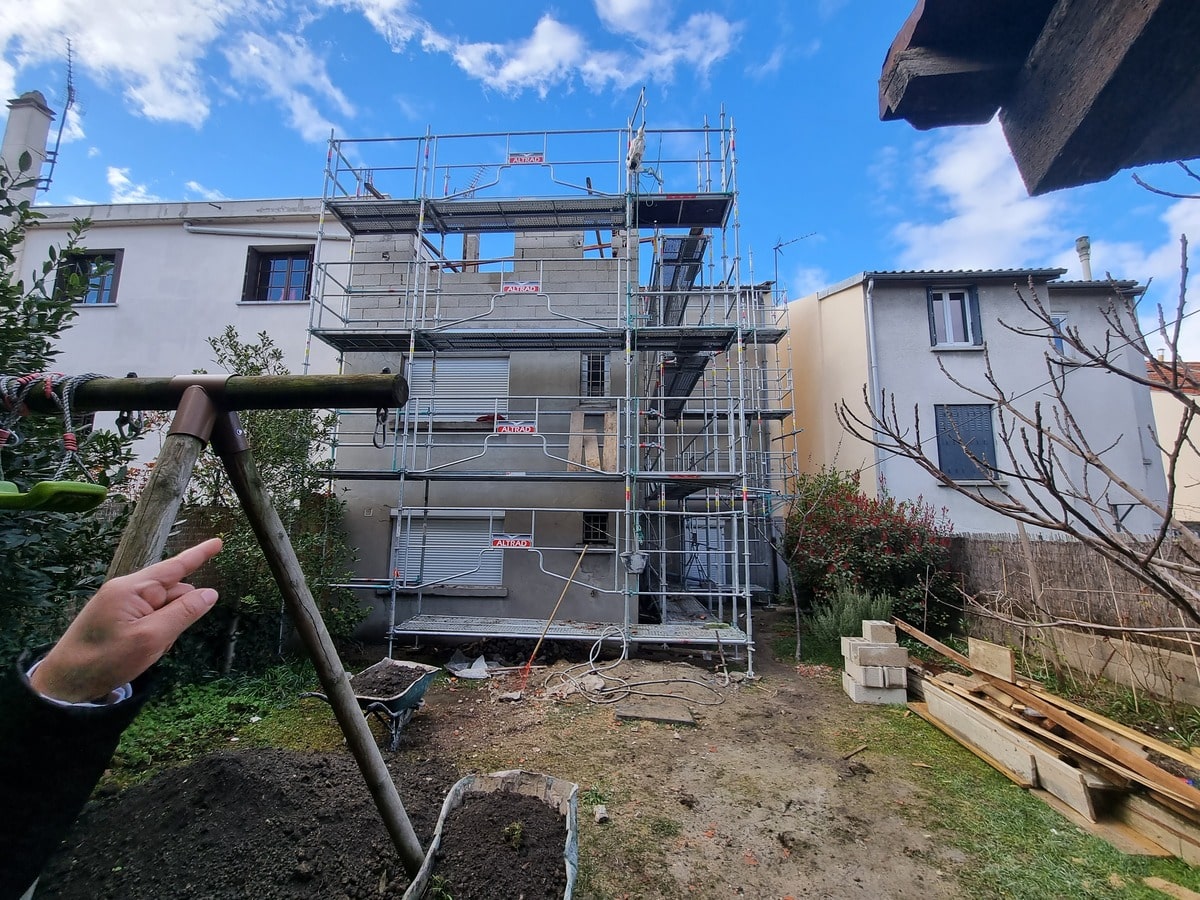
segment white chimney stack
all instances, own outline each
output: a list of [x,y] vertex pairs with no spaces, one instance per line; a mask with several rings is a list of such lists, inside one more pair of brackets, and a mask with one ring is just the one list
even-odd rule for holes
[[[0,152],[0,158],[13,176],[17,176],[21,154],[28,152],[32,157],[32,164],[24,177],[37,179],[40,175],[47,156],[47,147],[50,125],[55,115],[46,103],[44,95],[37,91],[30,91],[8,102],[9,115]],[[10,193],[10,197],[15,203],[25,199],[32,201],[37,187],[32,185],[24,190]]]
[[1093,281],[1090,258],[1090,241],[1089,236],[1085,235],[1077,238],[1075,244],[1077,253],[1080,261],[1082,272],[1082,279],[1085,281]]

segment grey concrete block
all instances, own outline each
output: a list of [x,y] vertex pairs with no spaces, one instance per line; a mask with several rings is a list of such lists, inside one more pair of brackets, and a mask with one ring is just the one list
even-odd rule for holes
[[862,703],[882,705],[907,705],[907,691],[903,688],[874,688],[859,684],[847,673],[843,671],[843,688],[846,694],[856,703]]
[[856,682],[866,687],[881,688],[903,688],[907,686],[907,668],[897,666],[863,666],[847,662],[845,666],[845,672],[851,676]]
[[874,643],[896,643],[897,639],[896,626],[883,620],[863,620],[863,637],[867,640]]

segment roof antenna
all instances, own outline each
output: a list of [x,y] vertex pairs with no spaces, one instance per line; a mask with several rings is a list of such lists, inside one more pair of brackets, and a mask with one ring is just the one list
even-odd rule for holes
[[46,153],[46,159],[49,165],[46,174],[38,181],[38,191],[48,191],[57,161],[64,130],[68,115],[76,100],[76,94],[73,77],[73,51],[70,38],[67,38],[67,68],[66,99],[62,110],[54,147]]

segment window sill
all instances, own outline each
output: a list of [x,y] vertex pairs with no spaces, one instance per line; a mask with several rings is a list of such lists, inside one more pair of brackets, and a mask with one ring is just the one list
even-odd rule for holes
[[1007,486],[1008,482],[1002,479],[990,480],[978,479],[980,480],[956,479],[953,485],[948,485],[942,482],[938,481],[938,488],[951,489],[959,486],[970,487],[991,487],[989,486],[1003,487]]
[[930,348],[931,352],[980,352],[986,349],[986,343],[981,345],[967,344],[949,344],[935,345]]
[[71,308],[79,310],[88,309],[106,309],[115,308],[119,305],[115,302],[101,304],[99,303],[81,303],[71,304]]
[[267,300],[238,300],[237,306],[256,307],[275,307],[284,306],[288,307],[305,306],[309,305],[309,300],[272,301]]
[[[415,596],[419,593],[426,597],[469,598],[476,598],[503,599],[508,597],[509,592],[507,587],[494,585],[463,585],[449,585],[422,589],[406,586],[398,586],[396,590],[397,595],[406,596]],[[386,597],[391,595],[387,589],[376,589],[376,596]]]

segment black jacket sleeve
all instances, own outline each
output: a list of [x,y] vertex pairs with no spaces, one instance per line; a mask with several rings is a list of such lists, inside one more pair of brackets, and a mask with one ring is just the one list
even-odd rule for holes
[[133,697],[109,707],[62,707],[46,701],[33,690],[24,674],[35,657],[27,654],[0,675],[0,900],[20,897],[38,875],[49,857],[56,851],[108,765],[122,733],[138,713],[148,693],[149,676],[144,675],[133,683]]

